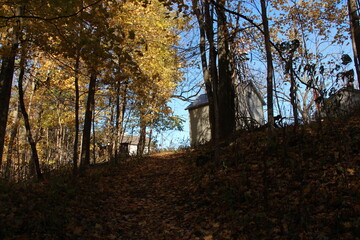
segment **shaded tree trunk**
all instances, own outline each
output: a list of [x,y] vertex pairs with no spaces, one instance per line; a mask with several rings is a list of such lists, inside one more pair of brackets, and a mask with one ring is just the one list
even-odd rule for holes
[[75,77],[74,81],[75,89],[75,134],[74,138],[73,155],[73,175],[76,176],[78,171],[78,161],[79,153],[78,155],[79,129],[79,101],[80,97],[79,92],[79,70],[80,56],[80,52],[81,51],[77,50],[75,68]]
[[140,132],[139,141],[137,147],[137,156],[143,156],[144,151],[146,143],[146,124],[144,120],[143,119],[142,114],[140,117]]
[[91,130],[92,116],[94,108],[95,101],[96,79],[96,73],[94,69],[92,69],[90,73],[90,78],[88,94],[86,109],[85,114],[83,133],[82,140],[82,148],[81,154],[80,169],[83,170],[89,166],[90,164],[90,154],[91,134]]
[[358,10],[357,1],[355,0],[348,0],[347,3],[348,3],[348,7],[350,23],[350,27],[352,39],[352,43],[354,55],[354,59],[356,71],[357,74],[359,87],[360,87],[360,58],[359,54],[360,48],[360,18],[358,14]]
[[210,8],[210,4],[207,0],[204,3],[204,20],[205,32],[208,40],[209,46],[209,79],[211,83],[212,88],[210,92],[207,92],[208,97],[209,101],[209,109],[212,105],[213,111],[212,110],[213,116],[209,118],[214,121],[214,125],[213,130],[215,131],[211,133],[211,137],[215,145],[215,159],[218,159],[219,152],[220,130],[220,123],[219,119],[220,117],[219,113],[218,90],[218,86],[219,78],[218,80],[217,57],[217,53],[215,40],[215,36],[213,22],[213,8]]
[[[217,98],[218,100],[219,131],[219,136],[220,140],[226,142],[231,135],[235,130],[236,125],[235,110],[235,93],[233,81],[232,76],[233,76],[232,69],[230,63],[229,39],[229,35],[227,27],[227,23],[224,9],[218,7],[216,8],[218,19],[217,23],[218,27],[218,81],[219,81]],[[218,1],[218,5],[223,6],[224,2],[222,1]]]
[[93,112],[92,117],[93,117],[92,121],[93,135],[93,139],[92,137],[93,141],[93,164],[96,164],[96,139],[95,124],[95,112]]
[[153,127],[151,123],[149,135],[149,139],[147,143],[148,145],[148,149],[147,153],[150,154],[151,152],[151,144],[153,131]]
[[294,122],[295,128],[294,128],[295,130],[298,125],[298,115],[297,96],[297,92],[294,69],[293,66],[293,56],[291,53],[289,61],[290,71],[290,100],[292,107],[294,118]]
[[[263,20],[264,35],[266,56],[267,66],[267,106],[268,114],[267,112],[268,120],[268,140],[269,144],[268,148],[269,154],[273,154],[273,150],[272,146],[273,142],[274,114],[273,103],[273,85],[274,73],[271,46],[268,20],[265,0],[261,0],[262,22]],[[267,157],[263,157],[263,174],[262,174],[264,190],[263,189],[264,207],[267,210],[269,206],[268,189],[268,162]]]
[[18,83],[19,99],[19,103],[20,107],[24,120],[26,130],[26,134],[30,145],[32,153],[31,158],[31,164],[34,164],[38,180],[43,180],[43,176],[41,172],[40,167],[38,153],[36,147],[36,143],[33,137],[29,120],[29,117],[25,107],[24,99],[23,84],[23,79],[25,71],[25,54],[23,53],[21,58],[20,65],[20,71]]
[[7,158],[5,169],[5,179],[11,180],[11,171],[13,159],[13,153],[15,149],[15,140],[18,132],[20,120],[20,116],[19,115],[21,111],[20,108],[20,106],[19,105],[15,114],[14,125],[11,131],[8,147]]
[[[234,131],[236,127],[235,100],[235,93],[232,75],[233,77],[230,61],[230,56],[227,23],[225,12],[222,1],[217,1],[216,5],[217,25],[217,33],[215,33],[214,26],[214,6],[210,4],[210,1],[204,1],[199,5],[199,1],[193,0],[193,8],[198,21],[200,33],[200,52],[205,85],[209,103],[209,110],[212,141],[218,146],[220,141],[227,141],[229,137]],[[209,46],[206,51],[206,39]],[[207,53],[209,61],[207,61]]]
[[123,86],[123,90],[121,94],[121,90],[120,83],[119,81],[119,86],[117,87],[116,106],[116,112],[115,133],[115,141],[113,155],[114,162],[117,163],[120,157],[120,146],[122,137],[123,129],[123,124],[124,116],[126,108],[127,100],[127,83],[125,82]]
[[202,68],[203,76],[208,99],[209,103],[209,119],[211,132],[211,136],[214,137],[215,135],[215,122],[214,103],[213,92],[210,72],[209,71],[209,67],[207,62],[206,47],[206,39],[204,15],[200,9],[199,8],[197,0],[193,0],[193,9],[197,18],[199,26],[200,40],[199,45],[200,53]]
[[273,96],[273,83],[274,73],[271,46],[269,28],[266,6],[265,0],[261,0],[262,19],[263,23],[264,32],[265,48],[266,53],[267,69],[267,111],[268,123],[270,131],[274,128],[274,117]]
[[[2,52],[7,53],[2,56],[1,62],[0,83],[0,169],[2,164],[2,158],[4,149],[6,129],[11,92],[15,65],[15,58],[18,51],[21,29],[20,18],[13,28],[13,32],[10,40],[8,46],[2,46],[6,49]],[[21,15],[24,8],[18,7],[15,14],[17,16]]]

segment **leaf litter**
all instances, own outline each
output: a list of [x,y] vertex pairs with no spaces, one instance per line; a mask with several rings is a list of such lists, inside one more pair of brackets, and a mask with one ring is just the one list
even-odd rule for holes
[[351,119],[351,125],[333,122],[329,127],[325,124],[305,127],[299,133],[278,131],[275,146],[269,153],[265,132],[242,132],[236,141],[222,149],[220,160],[216,162],[211,159],[200,167],[195,164],[199,156],[209,155],[210,146],[184,152],[155,154],[140,160],[118,165],[109,165],[91,169],[74,182],[60,177],[48,180],[42,183],[33,183],[8,185],[2,182],[0,196],[0,238],[5,239],[145,239],[153,240],[166,239],[220,240],[225,239],[359,239],[360,233],[360,159],[356,137],[349,138],[351,129],[360,125],[358,119]]

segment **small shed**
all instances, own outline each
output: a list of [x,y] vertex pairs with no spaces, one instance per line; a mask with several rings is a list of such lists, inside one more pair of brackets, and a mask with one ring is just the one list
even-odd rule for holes
[[238,120],[237,124],[238,129],[245,128],[250,128],[263,125],[265,123],[264,116],[264,112],[263,108],[266,104],[263,98],[261,93],[255,85],[253,81],[246,81],[237,86],[237,96],[238,107],[237,112]]
[[211,139],[211,134],[209,114],[209,104],[207,94],[202,94],[185,109],[189,111],[190,129],[190,142],[191,146],[201,145],[207,142]]
[[[137,155],[137,146],[139,142],[140,137],[138,136],[128,135],[124,135],[121,142],[120,147],[120,149],[122,153],[129,153],[127,154],[133,156]],[[148,149],[150,139],[148,138],[146,138],[145,142],[145,146],[144,153],[148,153],[149,152]],[[150,145],[150,148],[152,148],[152,142]],[[152,149],[149,150],[152,151]]]
[[[264,112],[263,107],[265,102],[261,94],[252,81],[246,81],[236,87],[236,91],[238,96],[236,99],[237,107],[236,112],[238,121],[237,122],[237,128],[240,129],[263,125],[264,123]],[[209,114],[209,104],[207,94],[202,94],[189,105],[185,110],[189,110],[190,128],[190,142],[191,146],[195,146],[203,144],[207,142],[211,139],[211,132]]]
[[355,89],[352,87],[345,87],[340,89],[335,93],[328,98],[324,99],[323,104],[321,108],[320,117],[338,117],[345,116],[355,111],[359,111],[360,109],[360,90]]

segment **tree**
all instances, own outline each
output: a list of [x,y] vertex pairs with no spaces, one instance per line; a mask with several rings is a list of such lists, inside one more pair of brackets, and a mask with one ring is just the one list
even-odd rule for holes
[[[210,3],[209,1],[201,2],[195,0],[192,1],[194,14],[197,18],[198,22],[200,37],[199,48],[201,57],[201,61],[205,86],[209,101],[209,109],[211,128],[211,136],[217,146],[220,141],[227,141],[230,136],[235,130],[235,98],[233,66],[231,66],[229,46],[229,38],[228,23],[226,19],[225,12],[222,1],[217,1],[215,5]],[[217,31],[215,31],[213,22],[215,11],[217,15]],[[208,51],[205,45],[209,46]]]
[[[13,79],[15,64],[15,58],[17,54],[22,31],[21,26],[21,22],[19,18],[15,18],[15,21],[10,22],[8,26],[9,31],[6,37],[6,42],[1,44],[2,49],[1,50],[2,57],[1,61],[0,84],[0,169],[2,164],[2,159],[4,147],[4,141],[5,137],[8,114],[10,98],[11,94],[11,90]],[[19,5],[15,7],[15,17],[24,14],[24,6]],[[10,9],[7,10],[10,11]]]
[[26,61],[26,47],[22,47],[22,51],[20,63],[20,70],[18,82],[19,103],[21,111],[22,114],[24,119],[26,131],[26,136],[27,134],[28,141],[31,147],[32,154],[31,159],[31,163],[29,164],[33,164],[35,168],[38,180],[43,180],[43,176],[41,172],[38,153],[35,140],[34,140],[30,124],[28,113],[27,113],[24,101],[23,82],[24,77],[25,73]]
[[348,6],[348,10],[350,23],[350,30],[352,39],[353,53],[355,65],[356,72],[357,74],[359,87],[360,85],[360,53],[359,55],[360,47],[360,17],[358,13],[359,12],[359,8],[358,1],[354,0],[348,0],[347,2]]

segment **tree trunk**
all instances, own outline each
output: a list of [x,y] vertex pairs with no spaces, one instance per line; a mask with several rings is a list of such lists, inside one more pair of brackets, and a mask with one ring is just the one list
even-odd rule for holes
[[358,80],[359,88],[360,86],[360,58],[359,54],[360,48],[360,25],[359,27],[360,21],[358,13],[358,10],[357,1],[355,0],[348,0],[348,7],[350,23],[350,27],[352,40],[352,43],[354,55],[354,61]]
[[[219,135],[220,140],[226,142],[231,135],[235,130],[236,123],[235,114],[235,95],[233,82],[232,77],[233,75],[230,64],[229,37],[225,13],[223,8],[216,7],[218,19],[217,25],[218,27],[218,75],[218,79],[219,83],[217,95],[218,102],[219,130],[220,130]],[[224,2],[222,1],[218,1],[218,5],[223,6]]]
[[[267,99],[268,121],[268,140],[269,144],[268,148],[269,150],[269,154],[272,154],[273,148],[272,149],[273,139],[274,117],[273,110],[274,112],[273,105],[273,86],[274,72],[272,58],[270,38],[269,26],[266,7],[265,0],[261,0],[262,19],[263,23],[264,32],[265,46],[267,65]],[[268,156],[263,157],[263,184],[264,188],[263,193],[264,203],[264,207],[267,211],[269,205],[268,192],[268,159],[267,161]]]
[[140,132],[139,141],[137,147],[137,156],[141,157],[141,155],[142,157],[144,152],[146,140],[146,125],[145,121],[144,121],[142,116],[140,116]]
[[274,113],[273,102],[273,83],[274,73],[272,56],[271,49],[269,26],[266,7],[265,0],[261,0],[262,19],[263,23],[264,32],[265,46],[267,65],[267,111],[268,123],[270,131],[271,132],[274,127]]
[[211,137],[214,143],[215,147],[215,159],[218,159],[219,150],[220,132],[220,128],[219,124],[220,124],[219,118],[220,118],[219,112],[218,91],[218,86],[219,78],[218,80],[217,57],[217,53],[214,34],[213,17],[213,8],[210,9],[210,3],[205,0],[204,5],[205,32],[208,40],[209,46],[209,77],[211,84],[212,88],[210,92],[207,92],[209,103],[209,108],[213,107],[213,111],[208,112],[213,112],[213,116],[209,117],[214,121],[214,132],[211,133]]
[[25,107],[24,99],[23,86],[23,79],[25,71],[25,54],[23,53],[21,58],[20,65],[20,71],[18,83],[19,99],[19,103],[20,107],[24,120],[26,130],[26,134],[32,151],[31,161],[35,168],[38,180],[43,180],[43,176],[41,172],[40,167],[38,153],[36,147],[36,143],[32,135],[31,128],[29,120],[29,117]]
[[80,97],[79,92],[79,71],[80,55],[80,51],[78,50],[76,55],[75,72],[75,77],[74,81],[75,89],[75,134],[74,138],[73,155],[73,175],[75,176],[77,175],[78,167],[78,161],[79,153],[78,155],[79,129],[79,101]]
[[92,128],[93,128],[93,139],[92,137],[93,141],[93,164],[96,164],[96,139],[95,124],[95,112],[93,112]]
[[293,66],[293,57],[291,53],[289,61],[290,71],[290,100],[292,107],[294,118],[294,122],[295,128],[294,128],[295,130],[298,125],[298,115],[297,96],[297,91],[294,71]]
[[151,145],[153,130],[153,128],[152,123],[150,127],[149,138],[147,144],[148,144],[148,148],[147,151],[148,149],[147,153],[150,154],[151,152]]
[[11,171],[13,159],[13,155],[15,144],[16,135],[17,135],[19,127],[20,119],[19,115],[21,110],[20,111],[20,107],[18,105],[18,109],[15,113],[15,116],[14,125],[11,131],[10,137],[8,145],[7,158],[5,169],[5,179],[11,180]]
[[90,73],[90,78],[88,94],[86,109],[85,114],[83,133],[82,142],[82,149],[81,154],[80,169],[83,170],[89,166],[90,164],[90,155],[91,133],[91,128],[92,116],[94,108],[95,102],[96,78],[96,73],[94,69],[92,69]]
[[[0,169],[1,169],[5,140],[6,129],[11,92],[12,85],[14,72],[15,62],[15,58],[17,54],[19,45],[19,41],[21,32],[21,23],[19,18],[14,26],[12,35],[10,40],[8,46],[3,46],[5,54],[2,57],[1,61],[0,84]],[[18,7],[15,14],[17,16],[21,15],[24,8]]]
[[211,133],[212,139],[215,135],[215,120],[214,105],[213,90],[209,68],[207,61],[206,48],[206,37],[205,28],[206,30],[204,15],[200,10],[198,5],[198,1],[197,0],[193,0],[193,9],[197,18],[199,26],[200,38],[199,46],[201,59],[202,69],[205,86],[205,91],[206,89],[209,105],[209,118]]

